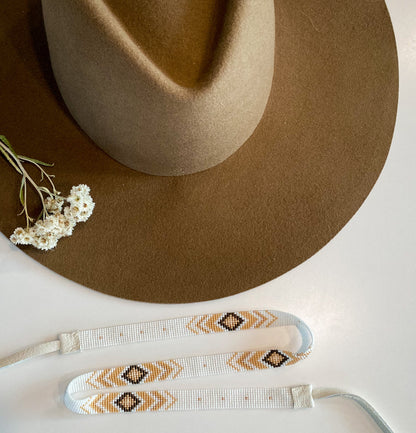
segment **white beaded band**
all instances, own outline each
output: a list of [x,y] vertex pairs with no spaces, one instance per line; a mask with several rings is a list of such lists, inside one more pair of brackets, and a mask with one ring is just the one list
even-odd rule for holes
[[360,397],[340,391],[321,389],[312,390],[310,385],[279,388],[244,388],[168,390],[113,392],[96,392],[102,390],[139,386],[143,383],[269,369],[292,365],[304,359],[311,353],[313,342],[312,333],[305,323],[296,317],[285,312],[266,310],[253,310],[208,314],[71,332],[59,334],[58,340],[30,347],[0,360],[0,369],[43,354],[54,353],[64,354],[125,344],[193,336],[206,334],[288,326],[296,326],[302,338],[301,348],[293,352],[274,347],[261,350],[214,354],[141,363],[92,371],[74,378],[68,385],[64,399],[66,406],[75,413],[84,414],[124,413],[129,412],[195,410],[232,409],[296,409],[313,407],[316,398],[345,397],[357,402],[373,419],[383,433],[392,433],[391,429],[374,409]]

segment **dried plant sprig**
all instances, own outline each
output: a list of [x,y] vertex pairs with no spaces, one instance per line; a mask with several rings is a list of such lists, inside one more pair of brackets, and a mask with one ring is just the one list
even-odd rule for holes
[[[0,151],[8,161],[16,170],[22,176],[22,180],[19,195],[20,201],[23,207],[22,214],[24,211],[26,218],[27,228],[34,219],[28,215],[27,204],[27,181],[29,181],[37,192],[40,198],[42,206],[42,217],[46,217],[48,213],[45,204],[43,193],[45,193],[52,197],[59,195],[51,178],[41,167],[41,165],[50,167],[54,165],[35,159],[23,156],[16,153],[10,143],[5,136],[0,135]],[[22,162],[29,162],[35,165],[41,171],[42,179],[45,174],[50,182],[51,183],[52,191],[42,186],[40,188],[27,172],[23,166]]]
[[[19,199],[23,209],[19,215],[24,213],[26,218],[26,228],[20,227],[16,228],[10,238],[14,244],[30,245],[43,250],[48,250],[54,248],[60,238],[71,235],[75,226],[79,222],[85,222],[91,215],[95,205],[90,195],[90,188],[86,185],[73,186],[68,197],[62,197],[56,188],[52,179],[54,176],[47,173],[42,166],[54,166],[52,164],[17,154],[6,137],[0,135],[0,152],[12,166],[22,177],[19,193]],[[27,205],[27,197],[28,181],[36,191],[42,204],[42,211],[36,219],[29,215]],[[24,167],[23,163],[31,163],[40,171],[41,182],[46,178],[51,187],[39,186],[27,172]]]

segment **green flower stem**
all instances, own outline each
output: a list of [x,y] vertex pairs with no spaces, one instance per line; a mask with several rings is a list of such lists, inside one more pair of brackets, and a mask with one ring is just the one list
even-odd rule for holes
[[45,170],[41,167],[37,161],[30,158],[19,155],[18,158],[23,161],[32,163],[33,164],[40,170],[41,174],[41,179],[42,181],[44,176],[45,176],[51,185],[53,190],[53,194],[49,194],[50,196],[54,196],[59,195],[51,178],[54,175],[48,175]]
[[27,204],[27,185],[25,180],[24,183],[24,210],[26,218],[26,225],[28,229],[31,221],[32,223],[33,219],[29,216],[28,212],[26,202]]
[[2,152],[6,157],[6,158],[17,171],[23,176],[24,190],[24,209],[28,226],[33,219],[29,216],[27,211],[26,190],[27,190],[26,183],[26,178],[30,182],[37,192],[40,198],[42,205],[42,213],[41,213],[43,217],[48,214],[46,208],[42,192],[24,168],[17,155],[5,144],[0,139],[0,144]]
[[15,169],[18,173],[22,175],[21,171],[20,170],[15,163],[10,157],[9,154],[8,149],[0,139],[0,150],[3,155],[6,159]]

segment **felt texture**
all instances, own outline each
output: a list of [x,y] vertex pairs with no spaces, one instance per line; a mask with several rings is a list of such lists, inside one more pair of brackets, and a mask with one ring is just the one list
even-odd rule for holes
[[124,29],[134,40],[145,54],[173,81],[183,86],[194,87],[210,73],[211,62],[215,60],[215,53],[219,42],[224,34],[223,27],[227,11],[227,6],[234,9],[236,3],[219,0],[205,0],[201,1],[177,0],[173,3],[168,0],[105,0],[105,3],[123,25]]
[[[207,169],[218,164],[235,152],[253,132],[262,117],[269,96],[274,70],[274,0],[243,1],[233,0],[228,2],[217,43],[212,48],[212,59],[205,71],[192,87],[186,87],[174,81],[160,69],[151,56],[146,55],[128,30],[132,27],[141,28],[141,22],[147,22],[138,14],[134,14],[136,8],[141,8],[141,2],[131,0],[127,2],[110,2],[115,10],[109,9],[103,0],[42,0],[46,30],[54,73],[62,95],[71,113],[82,128],[103,150],[120,162],[136,170],[156,175],[184,175]],[[153,7],[143,8],[144,12],[155,20],[161,15],[161,26],[167,21],[178,23],[180,29],[187,28],[187,32],[178,32],[177,26],[166,27],[163,32],[140,30],[140,34],[145,33],[159,46],[164,47],[164,33],[181,48],[176,53],[168,47],[155,52],[155,58],[170,58],[168,70],[175,66],[180,78],[195,76],[190,64],[199,67],[201,54],[206,52],[206,38],[199,37],[206,32],[207,25],[195,26],[192,22],[207,21],[197,17],[203,12],[196,6],[197,19],[190,20],[187,15],[178,15],[177,5],[167,0],[156,0]],[[183,39],[190,40],[191,48],[195,47],[196,59],[185,53],[190,47],[180,43]],[[210,28],[216,28],[219,23],[209,20]],[[185,64],[174,59],[190,57]],[[181,1],[193,10],[192,1]],[[124,19],[125,15],[136,19]]]
[[[86,183],[91,187],[96,208],[89,221],[78,226],[71,237],[62,239],[55,251],[45,252],[23,247],[24,251],[36,260],[70,279],[107,294],[149,302],[187,302],[207,300],[234,294],[271,280],[301,263],[322,247],[346,224],[368,195],[382,168],[388,153],[395,121],[398,91],[398,70],[394,35],[384,1],[366,2],[355,0],[275,0],[275,70],[271,92],[263,117],[251,137],[223,163],[203,172],[179,177],[150,176],[125,167],[111,158],[92,142],[71,117],[60,95],[51,71],[39,0],[25,0],[17,2],[2,2],[0,6],[0,51],[2,58],[0,73],[0,128],[20,153],[55,163],[56,182],[65,194],[73,184]],[[19,211],[18,194],[20,178],[6,162],[0,160],[0,230],[8,236],[25,219],[16,215]]]

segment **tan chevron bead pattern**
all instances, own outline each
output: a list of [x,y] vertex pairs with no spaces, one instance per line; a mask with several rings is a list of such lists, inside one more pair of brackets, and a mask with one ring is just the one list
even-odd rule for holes
[[[142,363],[93,371],[79,376],[70,381],[65,392],[64,399],[65,404],[73,413],[88,415],[166,411],[233,409],[297,409],[314,407],[314,399],[334,397],[342,397],[353,399],[369,414],[384,433],[394,433],[375,409],[359,396],[333,389],[322,388],[312,391],[312,385],[300,385],[292,387],[258,388],[232,388],[180,389],[141,391],[103,392],[87,396],[93,391],[122,387],[140,386],[142,383],[261,370],[278,368],[295,364],[307,357],[312,352],[313,336],[307,325],[295,316],[283,312],[254,310],[247,311],[220,313],[132,324],[92,330],[77,331],[60,334],[57,340],[36,345],[3,359],[3,366],[9,366],[41,354],[55,353],[59,350],[63,354],[96,348],[98,341],[102,340],[101,347],[135,341],[145,341],[219,332],[229,332],[267,327],[292,326],[296,327],[302,339],[301,347],[295,352],[274,348],[263,350],[213,354]],[[79,398],[79,393],[83,393],[87,397]]]
[[187,327],[192,333],[199,334],[214,333],[240,330],[244,330],[271,327],[278,318],[272,311],[264,311],[254,310],[252,311],[246,311],[215,314],[208,314],[200,316],[194,316],[187,325]]
[[155,411],[168,410],[171,406],[175,404],[176,400],[168,391],[153,391],[145,392],[110,393],[94,396],[87,399],[85,403],[81,406],[81,410],[87,414],[113,413],[124,412]]
[[170,380],[176,379],[182,373],[182,377],[192,377],[192,371],[194,371],[195,359],[198,365],[206,366],[209,364],[220,365],[218,364],[225,361],[226,365],[239,372],[243,371],[260,370],[281,367],[285,365],[292,365],[305,358],[308,354],[297,355],[292,352],[275,349],[262,351],[233,352],[224,359],[219,355],[208,355],[204,356],[143,363],[135,365],[118,367],[94,371],[88,374],[85,380],[87,386],[91,389],[98,389],[111,388],[132,385],[143,383]]
[[[67,408],[77,414],[90,415],[145,412],[232,409],[290,409],[313,408],[315,398],[342,397],[353,399],[369,414],[384,433],[393,433],[375,409],[359,396],[337,390],[323,388],[312,391],[312,385],[300,385],[292,387],[258,388],[230,388],[180,389],[140,391],[102,392],[90,395],[98,390],[139,386],[143,383],[188,378],[274,369],[295,364],[307,357],[312,352],[313,336],[307,325],[295,316],[282,312],[253,310],[210,314],[126,325],[90,330],[67,332],[59,335],[57,340],[36,345],[3,359],[3,366],[9,366],[33,357],[58,351],[62,354],[97,348],[97,341],[102,340],[101,347],[125,343],[137,341],[146,341],[217,332],[229,332],[267,327],[295,326],[302,339],[301,347],[295,352],[274,348],[263,350],[213,354],[142,363],[93,371],[79,376],[70,381],[65,392],[64,401]],[[79,393],[85,394],[85,398],[80,398]]]
[[77,335],[80,341],[80,350],[86,350],[107,347],[116,345],[183,337],[196,335],[248,330],[262,328],[268,328],[280,326],[286,326],[287,313],[265,310],[251,310],[249,311],[243,311],[197,315],[190,317],[186,317],[110,327],[91,330],[79,331]]
[[92,372],[86,380],[86,383],[91,386],[91,389],[101,389],[111,387],[123,386],[141,383],[167,380],[176,378],[183,369],[183,366],[174,360],[168,360],[164,361],[158,361],[145,363],[131,366],[127,366],[105,369]]
[[104,414],[165,411],[228,409],[287,408],[313,407],[311,388],[308,384],[294,387],[270,388],[246,388],[224,389],[203,389],[159,391],[114,393],[108,393],[90,397],[82,401],[77,413],[92,415]]
[[252,310],[198,315],[187,317],[82,331],[77,334],[80,338],[82,350],[96,348],[98,341],[100,347],[126,343],[189,336],[287,326],[296,326],[302,337],[302,347],[296,352],[284,350],[275,347],[261,350],[213,354],[139,363],[130,365],[97,370],[78,376],[69,383],[65,396],[65,405],[78,414],[93,414],[152,411],[250,407],[294,407],[295,401],[291,390],[278,388],[267,390],[263,389],[187,390],[114,392],[99,393],[80,400],[74,397],[76,393],[123,387],[139,386],[146,383],[180,379],[278,368],[295,364],[309,355],[312,347],[312,335],[308,327],[299,319],[292,315],[282,312],[266,310]]
[[286,352],[275,350],[267,351],[238,352],[232,355],[226,363],[237,371],[252,370],[260,370],[270,368],[275,368],[283,366],[290,358],[287,354],[290,352]]

